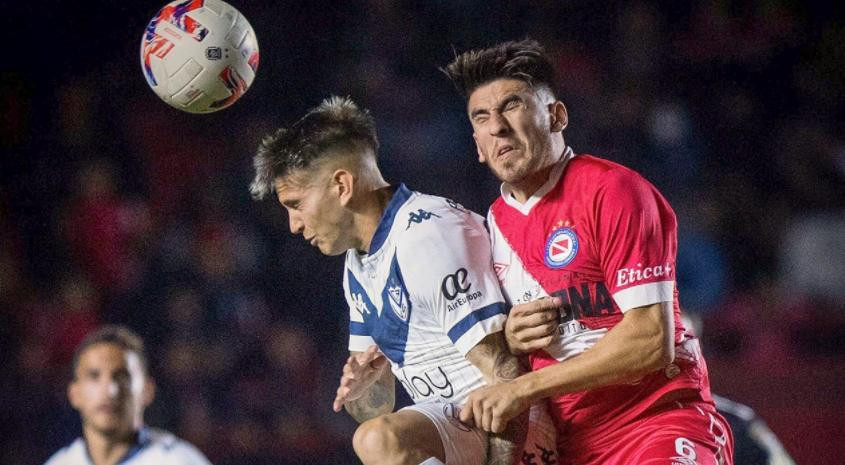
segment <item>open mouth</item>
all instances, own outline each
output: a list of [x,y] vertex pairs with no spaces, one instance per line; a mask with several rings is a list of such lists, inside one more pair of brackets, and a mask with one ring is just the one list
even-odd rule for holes
[[510,145],[504,145],[506,146],[502,146],[497,152],[497,155],[501,157],[502,156],[514,150],[514,147]]

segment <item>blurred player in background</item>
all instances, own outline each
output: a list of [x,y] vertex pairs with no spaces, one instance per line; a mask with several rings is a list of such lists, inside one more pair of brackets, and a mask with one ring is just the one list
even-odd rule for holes
[[128,328],[117,326],[105,326],[86,337],[74,353],[72,369],[72,379],[68,387],[68,397],[73,408],[79,412],[82,421],[83,435],[71,444],[55,453],[45,465],[210,465],[209,461],[195,447],[165,431],[144,426],[143,419],[144,410],[152,403],[155,392],[155,384],[148,374],[147,358],[142,340]]
[[471,392],[460,418],[497,432],[532,403],[547,397],[558,428],[560,452],[565,464],[731,464],[732,440],[729,427],[713,406],[707,371],[695,338],[682,327],[675,280],[676,216],[663,196],[636,172],[606,160],[575,152],[565,144],[562,132],[568,125],[567,108],[553,95],[554,68],[537,42],[525,40],[461,54],[444,70],[467,99],[467,109],[479,158],[502,181],[501,196],[491,206],[488,217],[495,265],[507,300],[514,305],[506,323],[506,338],[513,353],[528,354],[533,371],[514,380]]
[[[532,423],[524,453],[522,448],[527,428],[527,411],[498,435],[467,427],[457,420],[458,409],[470,391],[488,383],[492,384],[516,378],[520,370],[517,360],[507,349],[502,332],[506,310],[492,266],[490,243],[481,217],[446,199],[411,191],[403,184],[391,186],[383,178],[377,164],[378,141],[373,118],[349,99],[332,97],[307,113],[302,119],[264,139],[255,158],[256,175],[250,190],[257,200],[274,193],[289,215],[290,229],[328,256],[346,254],[343,286],[350,310],[350,356],[344,367],[334,404],[335,412],[344,407],[360,424],[353,438],[353,447],[364,464],[475,464],[490,463],[515,464],[526,454],[538,462],[541,455],[549,464],[555,461],[554,428],[544,409],[531,408]],[[396,378],[416,404],[393,413]],[[544,414],[545,424],[534,422]]]
[[[729,423],[734,437],[734,465],[795,465],[794,461],[775,434],[758,414],[747,405],[713,394],[716,408]],[[687,312],[682,315],[682,321],[684,326],[699,338],[702,337],[703,324],[700,317],[694,313]]]

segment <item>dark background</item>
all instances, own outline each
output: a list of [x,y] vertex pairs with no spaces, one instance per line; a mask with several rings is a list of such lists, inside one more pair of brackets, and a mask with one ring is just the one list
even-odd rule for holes
[[350,463],[353,420],[330,409],[346,348],[346,312],[340,285],[341,258],[324,258],[289,231],[282,209],[271,201],[255,204],[248,197],[252,155],[262,135],[291,122],[331,93],[351,96],[376,116],[382,142],[381,163],[389,181],[405,181],[412,189],[448,196],[481,213],[497,195],[497,184],[476,159],[463,102],[439,70],[458,51],[529,36],[545,43],[559,70],[559,98],[567,104],[571,123],[564,136],[574,150],[603,156],[635,168],[655,183],[672,203],[681,221],[678,278],[682,306],[704,320],[703,338],[714,391],[749,405],[764,417],[800,465],[837,463],[843,455],[845,354],[845,148],[843,137],[845,42],[842,8],[833,2],[745,1],[686,2],[482,1],[242,2],[234,3],[255,28],[261,54],[257,78],[245,96],[231,108],[212,115],[188,115],[166,106],[147,86],[139,65],[139,38],[160,2],[4,2],[0,19],[5,48],[0,73],[0,227],[0,463],[38,463],[79,434],[79,421],[64,397],[72,350],[87,332],[104,322],[126,323],[146,337],[159,390],[146,420],[193,442],[217,464]]

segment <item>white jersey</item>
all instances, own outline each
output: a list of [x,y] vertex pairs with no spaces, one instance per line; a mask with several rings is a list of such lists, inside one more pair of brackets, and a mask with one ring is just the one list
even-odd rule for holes
[[372,241],[369,254],[347,251],[344,279],[344,290],[350,309],[350,331],[349,350],[362,352],[375,343],[391,363],[392,371],[415,403],[438,401],[461,404],[469,392],[484,384],[482,373],[464,357],[475,345],[488,335],[502,330],[506,316],[502,295],[493,269],[489,239],[482,217],[447,199],[413,192],[400,184],[386,209]]
[[[119,461],[117,465],[211,465],[207,458],[194,446],[178,438],[166,431],[150,428],[144,428],[140,431],[138,443],[131,448],[124,458]],[[44,465],[93,465],[93,462],[89,456],[85,442],[82,438],[77,438],[73,443],[57,451]]]

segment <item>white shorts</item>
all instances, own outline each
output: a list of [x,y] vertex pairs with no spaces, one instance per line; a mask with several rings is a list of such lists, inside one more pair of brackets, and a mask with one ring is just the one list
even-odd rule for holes
[[[412,410],[422,413],[434,424],[440,436],[444,448],[446,465],[482,465],[486,462],[487,448],[487,433],[482,430],[464,425],[459,419],[460,406],[435,402],[427,402],[406,407],[401,410]],[[545,402],[532,405],[529,415],[529,430],[523,457],[530,457],[529,463],[558,463],[556,447],[556,430],[547,410]]]

